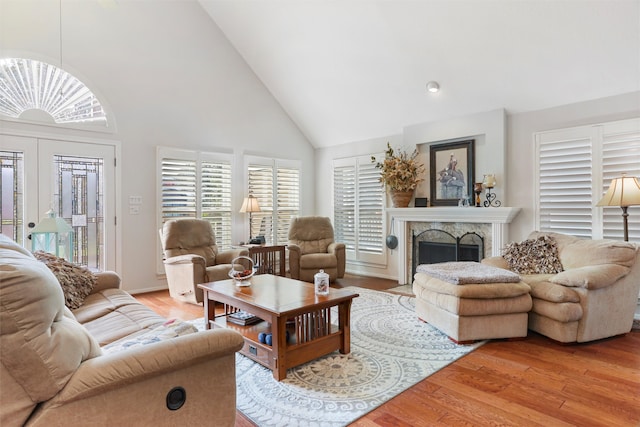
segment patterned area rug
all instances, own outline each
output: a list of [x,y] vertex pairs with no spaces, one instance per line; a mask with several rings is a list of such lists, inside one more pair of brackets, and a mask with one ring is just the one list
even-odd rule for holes
[[[428,376],[483,344],[457,345],[445,335],[429,325],[418,320],[414,310],[414,297],[351,287],[361,295],[352,303],[351,354],[345,355],[335,352],[316,360],[289,370],[286,379],[280,382],[274,380],[271,371],[241,355],[237,354],[237,408],[259,426],[343,426],[349,424]],[[193,322],[199,329],[203,329],[203,320],[199,319]]]

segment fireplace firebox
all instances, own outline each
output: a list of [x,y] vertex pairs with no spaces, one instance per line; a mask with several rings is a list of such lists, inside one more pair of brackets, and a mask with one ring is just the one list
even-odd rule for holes
[[429,229],[417,235],[413,234],[413,266],[412,272],[415,276],[417,266],[421,264],[429,264],[452,261],[474,261],[479,262],[484,256],[484,238],[475,232],[466,233],[459,237],[456,237],[446,231],[434,229]]

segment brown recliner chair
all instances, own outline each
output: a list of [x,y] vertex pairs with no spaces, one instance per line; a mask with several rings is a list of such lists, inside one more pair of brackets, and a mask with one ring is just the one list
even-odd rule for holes
[[161,234],[162,246],[165,258],[164,263],[167,280],[171,297],[183,301],[198,304],[203,301],[203,291],[197,287],[198,284],[229,279],[228,273],[232,267],[231,263],[237,256],[248,256],[248,249],[235,249],[224,251],[219,251],[211,224],[207,220],[187,218],[165,221]]
[[346,260],[345,245],[334,241],[334,231],[329,217],[306,217],[294,218],[290,226],[288,235],[289,265],[291,278],[313,283],[315,274],[322,270],[329,275],[331,283],[338,278],[344,277]]

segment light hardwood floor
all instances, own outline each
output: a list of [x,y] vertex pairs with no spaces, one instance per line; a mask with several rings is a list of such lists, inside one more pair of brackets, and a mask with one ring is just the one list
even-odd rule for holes
[[[564,345],[532,332],[523,340],[498,340],[489,342],[397,396],[352,424],[359,427],[478,426],[640,426],[640,331],[635,330],[625,335],[585,344]],[[163,316],[170,318],[194,319],[203,316],[203,307],[172,300],[166,291],[134,295],[139,300]],[[385,291],[398,285],[395,281],[359,276],[348,275],[338,280],[337,287],[356,286]],[[235,427],[251,427],[255,425],[238,412]]]

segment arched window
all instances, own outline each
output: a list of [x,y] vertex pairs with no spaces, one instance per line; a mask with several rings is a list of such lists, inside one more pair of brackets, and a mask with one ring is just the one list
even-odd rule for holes
[[34,110],[39,110],[47,113],[55,123],[84,123],[89,122],[107,125],[106,115],[98,99],[80,80],[63,70],[50,64],[30,59],[16,58],[0,59],[0,115],[16,118],[33,117]]

